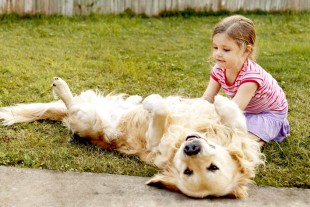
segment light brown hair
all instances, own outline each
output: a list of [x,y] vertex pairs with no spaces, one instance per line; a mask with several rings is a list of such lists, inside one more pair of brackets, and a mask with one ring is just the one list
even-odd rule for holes
[[254,24],[251,20],[243,16],[239,15],[232,15],[234,16],[227,17],[225,18],[215,26],[212,36],[212,40],[215,35],[220,33],[224,33],[229,37],[235,41],[240,48],[244,48],[245,49],[249,45],[251,50],[249,58],[254,59],[254,48],[256,37],[256,33],[255,29]]

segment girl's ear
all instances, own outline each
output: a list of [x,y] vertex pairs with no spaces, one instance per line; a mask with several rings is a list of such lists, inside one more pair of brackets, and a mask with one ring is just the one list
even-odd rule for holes
[[245,49],[245,54],[248,56],[252,53],[254,49],[252,45],[247,45]]

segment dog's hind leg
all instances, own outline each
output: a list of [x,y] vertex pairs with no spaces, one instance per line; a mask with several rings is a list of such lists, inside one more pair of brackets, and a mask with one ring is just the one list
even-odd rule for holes
[[73,96],[66,82],[60,78],[59,77],[55,77],[52,85],[53,87],[53,91],[65,104],[68,109],[70,108],[70,107],[73,103]]
[[4,107],[0,108],[0,120],[4,120],[0,123],[3,125],[11,125],[17,123],[28,122],[32,122],[37,120],[46,119],[52,120],[61,121],[67,116],[67,111],[65,106],[62,102],[58,101],[59,102],[41,103],[19,104],[15,106]]
[[144,102],[143,100],[143,105],[144,109],[145,109],[151,113],[151,117],[147,133],[147,145],[148,149],[155,149],[159,144],[163,135],[166,132],[168,124],[168,117],[169,113],[168,108],[163,98],[160,95],[154,94],[145,98]]
[[68,113],[66,107],[69,108],[73,101],[73,96],[67,84],[63,80],[59,78],[55,78],[53,84],[54,92],[64,101],[65,105],[60,101],[47,103],[37,103],[23,104],[19,104],[15,106],[3,107],[0,108],[0,120],[4,120],[0,123],[3,125],[11,125],[16,123],[27,122],[32,122],[37,120],[46,119],[59,121],[63,121],[67,117]]
[[[106,110],[97,104],[93,99],[99,100],[95,93],[92,91],[87,91],[78,96],[74,97],[73,96],[66,82],[60,78],[56,77],[53,82],[53,90],[56,95],[63,101],[66,106],[68,110],[68,115],[64,121],[65,125],[69,128],[71,132],[81,137],[89,139],[89,141],[103,148],[110,148],[113,146],[112,141],[117,134],[115,131],[115,126],[110,122],[109,117],[110,113]],[[81,101],[81,97],[83,97],[85,101],[87,102]]]

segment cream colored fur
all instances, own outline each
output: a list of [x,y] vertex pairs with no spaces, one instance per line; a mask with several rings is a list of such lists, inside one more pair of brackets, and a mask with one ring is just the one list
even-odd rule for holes
[[30,122],[41,119],[60,120],[74,133],[104,148],[113,148],[128,154],[135,154],[148,163],[156,165],[162,171],[147,182],[148,185],[162,186],[170,190],[179,191],[190,197],[223,196],[232,195],[238,198],[247,198],[247,185],[255,175],[255,170],[258,165],[263,163],[258,144],[254,141],[247,137],[247,132],[244,117],[238,106],[228,99],[217,95],[214,105],[202,99],[190,99],[173,96],[163,98],[156,94],[151,95],[142,100],[141,96],[111,95],[104,96],[91,90],[83,92],[78,96],[73,96],[66,82],[59,78],[55,78],[53,84],[54,93],[62,100],[57,102],[45,103],[22,104],[14,106],[0,108],[0,116],[3,125],[10,125],[21,122]]

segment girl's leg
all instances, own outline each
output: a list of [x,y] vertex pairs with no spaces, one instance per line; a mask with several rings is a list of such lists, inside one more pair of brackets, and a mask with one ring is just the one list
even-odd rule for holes
[[256,141],[257,143],[258,141],[259,146],[262,147],[266,142],[261,139],[257,136],[250,132],[248,132],[249,138],[250,138]]

